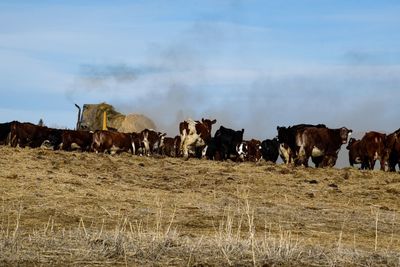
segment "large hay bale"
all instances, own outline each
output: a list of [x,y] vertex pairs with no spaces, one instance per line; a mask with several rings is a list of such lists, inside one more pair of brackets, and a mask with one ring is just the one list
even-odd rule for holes
[[145,129],[152,129],[156,130],[156,126],[152,120],[145,116],[141,114],[128,114],[122,122],[121,126],[118,129],[118,131],[123,132],[140,132]]
[[103,121],[103,114],[105,110],[107,117],[107,128],[113,128],[121,132],[139,132],[146,128],[156,129],[154,122],[149,118],[143,115],[139,114],[130,114],[126,116],[115,110],[113,106],[106,103],[102,103],[98,104],[86,104],[83,106],[81,126],[86,129],[94,131],[102,129]]

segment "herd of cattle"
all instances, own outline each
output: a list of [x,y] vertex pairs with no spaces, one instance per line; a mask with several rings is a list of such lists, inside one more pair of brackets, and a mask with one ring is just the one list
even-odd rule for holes
[[182,157],[186,159],[190,157],[204,158],[212,160],[257,161],[263,159],[267,161],[276,162],[279,156],[288,164],[308,166],[309,158],[318,167],[333,167],[336,163],[341,145],[348,143],[350,165],[361,164],[361,169],[373,169],[376,161],[380,161],[381,170],[395,171],[397,166],[400,162],[400,129],[388,135],[383,133],[373,132],[367,132],[360,141],[353,138],[348,139],[353,131],[344,127],[337,129],[331,129],[322,124],[316,125],[303,124],[287,127],[277,127],[277,137],[260,141],[255,139],[243,140],[244,129],[236,131],[222,126],[216,131],[213,138],[211,132],[216,120],[204,119],[197,121],[189,119],[179,124],[179,136],[169,137],[164,133],[146,129],[139,133],[127,133],[99,130],[92,132],[88,131],[57,129],[40,126],[30,123],[23,123],[15,121],[0,124],[0,144],[5,145],[36,148],[44,145],[55,150],[60,149],[68,151],[75,149],[100,153],[108,152],[112,154],[125,151],[137,155],[144,155],[148,156],[156,154],[172,157]]

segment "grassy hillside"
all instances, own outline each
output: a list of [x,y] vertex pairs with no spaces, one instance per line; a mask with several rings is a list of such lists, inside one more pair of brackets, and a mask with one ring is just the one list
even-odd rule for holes
[[0,209],[0,261],[4,264],[37,265],[56,264],[93,265],[154,265],[203,266],[226,265],[288,266],[331,265],[362,266],[366,265],[400,266],[400,236],[399,219],[400,175],[396,173],[385,173],[378,171],[361,171],[353,169],[308,169],[262,162],[250,163],[216,162],[192,159],[186,162],[181,159],[136,157],[126,154],[113,156],[100,154],[0,147],[0,193],[2,197]]

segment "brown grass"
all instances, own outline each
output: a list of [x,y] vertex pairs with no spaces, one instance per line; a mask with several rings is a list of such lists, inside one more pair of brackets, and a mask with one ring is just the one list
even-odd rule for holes
[[400,266],[400,233],[398,223],[400,203],[400,174],[377,171],[361,171],[353,169],[309,169],[265,163],[241,163],[194,160],[184,161],[180,159],[139,157],[126,154],[114,156],[98,154],[0,147],[0,192],[2,197],[0,207],[0,263],[15,265],[115,265],[130,266],[134,265],[215,266],[227,265],[238,266]]

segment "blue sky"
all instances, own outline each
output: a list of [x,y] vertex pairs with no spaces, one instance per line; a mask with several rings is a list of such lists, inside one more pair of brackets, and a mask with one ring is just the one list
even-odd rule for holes
[[245,128],[245,137],[262,139],[276,135],[276,126],[290,125],[298,123],[324,123],[333,128],[345,126],[359,132],[374,130],[390,132],[400,127],[398,123],[400,89],[400,1],[343,1],[313,0],[279,1],[37,1],[4,1],[0,1],[0,121],[17,120],[35,122],[42,118],[48,126],[74,128],[76,117],[76,109],[73,104],[109,102],[123,112],[144,113],[153,119],[160,129],[172,136],[178,133],[178,121],[188,117],[198,119],[202,117],[216,118],[220,125],[238,129]]

